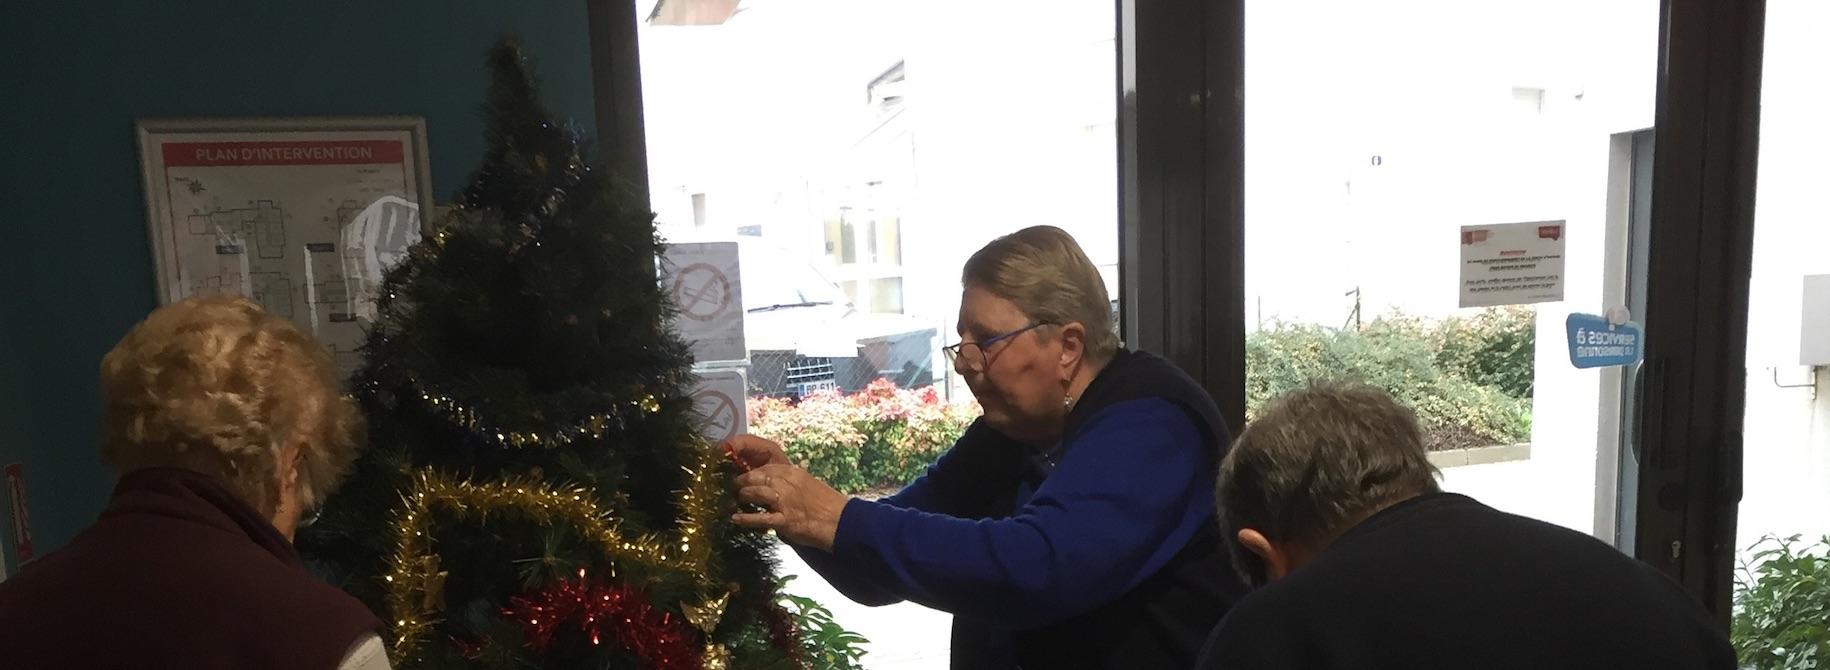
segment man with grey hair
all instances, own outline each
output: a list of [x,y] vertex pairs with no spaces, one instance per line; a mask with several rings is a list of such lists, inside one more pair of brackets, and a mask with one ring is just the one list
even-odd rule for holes
[[1198,667],[1231,669],[1638,668],[1669,670],[1735,668],[1735,654],[1724,636],[1676,583],[1592,537],[1546,523],[1497,511],[1467,497],[1440,491],[1414,414],[1383,391],[1360,385],[1322,384],[1293,392],[1271,403],[1223,459],[1217,491],[1223,529],[1233,539],[1234,565],[1257,590],[1239,602],[1210,636]]

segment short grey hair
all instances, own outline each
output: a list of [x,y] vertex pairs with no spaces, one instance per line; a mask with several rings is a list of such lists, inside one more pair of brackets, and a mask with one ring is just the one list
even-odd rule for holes
[[1382,390],[1362,384],[1320,382],[1274,399],[1240,436],[1221,464],[1216,493],[1229,536],[1250,527],[1272,540],[1319,548],[1383,507],[1419,494],[1439,492],[1437,469],[1427,460],[1422,431],[1414,412]]
[[962,283],[968,287],[977,286],[1010,301],[1036,322],[1057,326],[1078,322],[1086,329],[1087,358],[1096,361],[1109,361],[1120,347],[1120,341],[1112,320],[1110,299],[1099,271],[1072,236],[1060,228],[1049,226],[1033,226],[996,239],[974,254],[966,263],[962,275]]

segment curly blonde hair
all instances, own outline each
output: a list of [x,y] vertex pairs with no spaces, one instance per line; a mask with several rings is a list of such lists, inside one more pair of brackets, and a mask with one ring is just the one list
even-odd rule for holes
[[272,513],[278,503],[278,458],[289,443],[302,443],[298,464],[300,497],[306,509],[316,507],[334,489],[364,444],[364,421],[353,400],[341,392],[330,354],[312,337],[287,320],[270,314],[243,297],[197,297],[161,307],[132,329],[101,361],[101,386],[104,399],[102,457],[122,472],[152,467],[180,467],[219,476],[234,493],[263,513]]

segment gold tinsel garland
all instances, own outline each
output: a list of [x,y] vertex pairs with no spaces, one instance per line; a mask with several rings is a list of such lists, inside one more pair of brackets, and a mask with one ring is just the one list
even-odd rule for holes
[[[505,430],[484,419],[476,409],[444,393],[423,384],[418,379],[408,379],[409,385],[430,408],[433,413],[487,441],[503,447],[523,448],[533,446],[552,448],[567,446],[574,440],[584,437],[602,438],[613,422],[621,424],[622,416],[616,409],[589,415],[573,423],[544,434],[534,431]],[[431,238],[432,246],[417,245],[412,249],[429,254],[443,247],[450,237],[446,222],[440,222],[441,228]],[[630,406],[644,413],[653,414],[661,410],[659,398],[652,394],[627,402]],[[455,216],[464,208],[460,204],[447,214],[447,218]],[[390,293],[387,298],[394,299],[396,294]]]
[[[553,486],[530,476],[480,482],[452,476],[430,468],[420,469],[393,520],[394,548],[384,576],[391,637],[390,656],[397,667],[415,656],[427,632],[439,622],[444,576],[429,532],[433,514],[444,514],[463,521],[483,521],[492,516],[513,518],[545,526],[567,526],[576,530],[614,565],[638,565],[651,570],[686,575],[694,581],[707,601],[688,610],[693,623],[709,635],[722,615],[730,594],[707,572],[712,552],[705,534],[717,516],[722,484],[716,473],[722,456],[715,449],[703,448],[696,463],[686,468],[687,481],[678,501],[678,533],[666,537],[651,533],[625,533],[611,511],[600,507],[583,487]],[[718,655],[717,645],[708,643],[707,658]]]
[[[614,420],[618,421],[621,417],[609,412],[590,415],[569,426],[544,434],[531,431],[511,431],[498,428],[482,418],[477,410],[445,394],[430,390],[415,381],[412,386],[433,413],[487,441],[503,447],[524,448],[532,446],[551,448],[567,446],[575,439],[583,437],[601,438]],[[639,399],[630,401],[630,405],[644,413],[653,414],[661,409],[659,399],[651,393]]]

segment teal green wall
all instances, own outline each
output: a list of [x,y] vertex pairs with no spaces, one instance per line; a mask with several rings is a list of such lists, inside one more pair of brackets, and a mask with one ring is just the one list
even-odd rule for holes
[[7,53],[0,65],[0,321],[0,463],[24,463],[37,552],[57,548],[96,517],[114,479],[96,455],[99,409],[96,371],[100,356],[156,303],[133,127],[137,116],[419,115],[427,118],[434,185],[442,203],[455,193],[480,160],[483,142],[477,108],[487,81],[481,59],[498,35],[517,34],[538,63],[549,106],[590,133],[592,104],[585,0],[384,0],[127,2],[7,2],[0,10],[0,41]]

